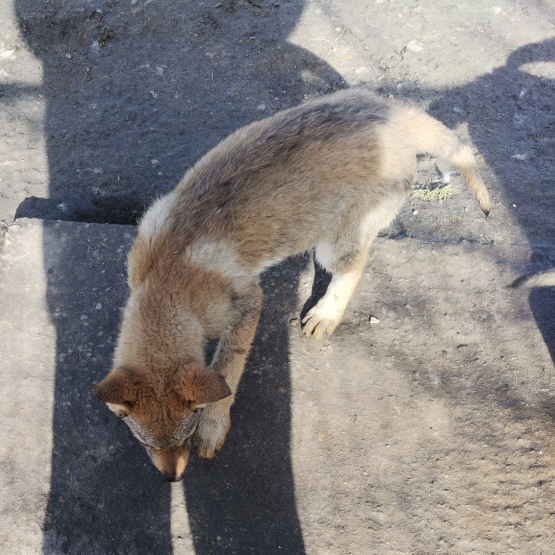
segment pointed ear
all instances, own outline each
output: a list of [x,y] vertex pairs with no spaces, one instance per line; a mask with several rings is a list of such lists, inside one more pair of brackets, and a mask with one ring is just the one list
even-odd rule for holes
[[203,365],[196,363],[189,363],[183,368],[182,391],[183,397],[194,405],[202,405],[220,400],[231,395],[231,391],[224,378],[220,373],[207,369]]
[[127,369],[119,367],[114,370],[99,383],[94,388],[95,395],[101,400],[108,404],[111,409],[118,413],[122,411],[126,414],[130,412],[136,400],[136,386]]

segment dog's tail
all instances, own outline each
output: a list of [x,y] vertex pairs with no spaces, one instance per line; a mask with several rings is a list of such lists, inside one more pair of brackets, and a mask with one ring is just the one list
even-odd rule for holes
[[555,287],[555,268],[544,272],[529,274],[521,276],[514,281],[509,287],[516,288],[548,287]]
[[475,157],[469,147],[461,143],[456,134],[440,122],[426,113],[411,110],[412,114],[411,132],[415,134],[415,143],[418,153],[427,153],[446,159],[459,169],[476,197],[482,210],[487,216],[490,212],[491,202],[489,194],[478,170]]

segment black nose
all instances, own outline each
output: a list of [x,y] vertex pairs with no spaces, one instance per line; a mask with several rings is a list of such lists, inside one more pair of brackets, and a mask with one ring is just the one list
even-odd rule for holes
[[183,478],[183,473],[181,476],[175,477],[175,475],[168,475],[164,474],[164,478],[165,477],[167,481],[172,482],[178,482],[182,480]]

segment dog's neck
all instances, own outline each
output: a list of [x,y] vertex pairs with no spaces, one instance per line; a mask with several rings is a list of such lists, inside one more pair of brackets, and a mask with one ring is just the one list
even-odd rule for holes
[[205,331],[195,316],[184,306],[172,299],[158,299],[156,303],[144,302],[148,299],[139,289],[131,294],[126,307],[118,344],[114,357],[114,365],[134,368],[153,367],[161,369],[192,361],[203,363],[204,353]]

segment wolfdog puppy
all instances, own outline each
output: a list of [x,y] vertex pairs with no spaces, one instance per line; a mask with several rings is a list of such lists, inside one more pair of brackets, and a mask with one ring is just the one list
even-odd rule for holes
[[[317,261],[333,275],[326,293],[302,320],[305,335],[320,338],[336,329],[364,268],[370,246],[380,230],[391,222],[408,196],[415,173],[417,153],[426,152],[445,158],[460,169],[486,216],[491,203],[470,148],[461,144],[453,132],[424,112],[411,108],[390,106],[365,90],[346,90],[317,99],[239,129],[203,157],[183,178],[174,191],[156,201],[143,216],[129,259],[128,280],[131,292],[123,317],[112,372],[96,386],[95,394],[123,419],[167,480],[181,480],[187,463],[192,439],[200,457],[212,458],[223,445],[230,426],[231,407],[257,325],[263,297],[257,279],[264,270],[290,256],[314,247]],[[209,369],[203,363],[203,345],[210,339],[220,339]]]

